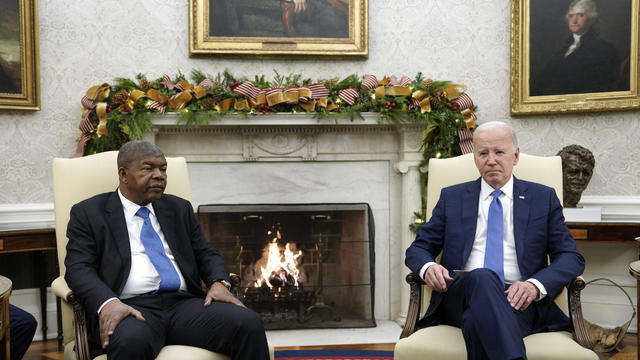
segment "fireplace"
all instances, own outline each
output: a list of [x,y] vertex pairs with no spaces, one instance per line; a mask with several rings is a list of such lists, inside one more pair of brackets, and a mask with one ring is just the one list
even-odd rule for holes
[[368,203],[375,221],[375,244],[369,244],[371,252],[375,252],[375,320],[378,325],[391,320],[402,324],[408,307],[409,291],[404,278],[408,271],[404,265],[404,251],[415,238],[408,225],[419,208],[421,200],[420,167],[423,124],[409,124],[398,126],[378,123],[377,114],[363,114],[363,119],[318,119],[306,114],[285,114],[281,113],[246,117],[230,115],[197,127],[180,126],[177,115],[170,114],[152,119],[153,131],[145,134],[145,139],[155,143],[162,148],[166,156],[184,156],[188,163],[194,209],[203,204],[221,204]]
[[202,205],[198,207],[198,214],[204,233],[222,254],[230,271],[240,276],[241,284],[236,293],[246,306],[260,314],[266,329],[319,328],[350,328],[375,326],[374,311],[374,228],[373,219],[368,205],[363,203],[349,204],[266,204]]

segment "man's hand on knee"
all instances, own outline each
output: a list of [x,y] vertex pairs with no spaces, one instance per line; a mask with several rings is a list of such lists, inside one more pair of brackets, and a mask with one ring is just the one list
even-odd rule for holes
[[424,280],[427,285],[434,290],[439,292],[443,292],[447,290],[447,286],[446,282],[454,280],[449,275],[448,270],[439,264],[434,264],[429,266],[425,273],[425,278]]
[[204,306],[207,307],[214,301],[230,303],[238,306],[245,307],[245,305],[230,292],[225,285],[220,282],[214,282],[209,289],[205,297]]
[[512,284],[505,292],[507,299],[512,307],[516,310],[526,310],[533,300],[537,298],[539,294],[538,288],[532,283],[527,281],[519,281]]
[[127,305],[116,299],[105,304],[100,312],[99,316],[100,336],[103,350],[109,345],[109,339],[110,337],[121,320],[128,316],[134,316],[137,320],[146,321],[139,311],[128,305]]

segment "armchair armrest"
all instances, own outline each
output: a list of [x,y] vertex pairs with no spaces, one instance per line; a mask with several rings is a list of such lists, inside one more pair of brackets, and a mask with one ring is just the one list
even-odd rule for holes
[[585,280],[580,275],[571,281],[567,286],[569,314],[574,330],[574,339],[582,346],[589,349],[593,349],[594,345],[587,332],[587,329],[584,321],[581,304],[580,293],[586,286]]
[[[580,297],[580,292],[585,288],[586,284],[583,277],[578,276],[571,281],[567,286],[567,291],[569,310],[569,314],[574,330],[574,337],[579,344],[585,348],[592,349],[594,345],[588,335],[583,316]],[[407,317],[400,336],[401,339],[409,336],[416,331],[416,325],[420,315],[422,299],[422,287],[425,283],[416,274],[411,273],[406,276],[406,280],[410,287],[410,292],[409,307],[407,313]]]
[[51,285],[51,288],[54,295],[61,298],[63,300],[67,302],[68,302],[68,298],[72,293],[72,291],[68,286],[63,276],[60,276],[53,280],[53,281]]
[[406,281],[410,286],[410,293],[409,306],[404,326],[400,336],[401,339],[409,336],[415,332],[418,319],[420,315],[420,309],[422,301],[422,293],[421,289],[424,282],[415,273],[410,273],[405,277]]
[[55,295],[71,305],[73,309],[73,318],[75,341],[75,349],[77,360],[91,360],[91,357],[88,344],[86,321],[86,314],[83,306],[78,297],[68,286],[63,276],[60,276],[51,283],[52,291]]

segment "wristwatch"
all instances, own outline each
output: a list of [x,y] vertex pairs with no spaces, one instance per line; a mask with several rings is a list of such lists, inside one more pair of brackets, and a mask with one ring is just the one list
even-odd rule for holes
[[229,291],[231,289],[231,285],[227,280],[221,279],[217,279],[212,282],[212,286],[215,282],[219,282],[221,283],[225,286],[226,286]]

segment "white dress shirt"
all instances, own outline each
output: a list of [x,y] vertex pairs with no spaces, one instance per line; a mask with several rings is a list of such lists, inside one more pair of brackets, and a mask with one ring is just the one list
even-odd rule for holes
[[[130,298],[138,295],[156,291],[159,289],[161,280],[159,275],[148,256],[140,237],[142,226],[144,222],[143,218],[136,215],[141,206],[134,203],[123,196],[119,189],[117,191],[122,204],[129,238],[131,257],[131,266],[129,274],[119,298],[124,299]],[[164,249],[180,278],[180,290],[186,291],[186,283],[183,276],[180,271],[170,248],[169,247],[158,221],[151,203],[145,205],[149,210],[149,216],[151,224],[163,243]],[[99,314],[104,305],[115,298],[110,298],[102,304],[98,310]]]
[[[500,190],[502,191],[500,198],[503,210],[503,227],[504,231],[503,242],[504,268],[504,277],[507,284],[513,283],[522,279],[517,262],[517,254],[515,249],[513,203],[513,175],[510,179]],[[469,256],[463,270],[471,271],[475,269],[484,267],[484,260],[485,254],[489,207],[493,197],[492,193],[495,189],[490,186],[484,179],[481,179],[481,188],[479,198],[479,202],[477,222],[474,242]],[[542,299],[546,294],[546,290],[542,284],[536,279],[531,278],[526,280],[531,282],[538,288],[540,295],[536,300]],[[420,273],[421,278],[424,279],[425,271],[435,262],[429,262],[421,268]]]
[[580,45],[580,40],[582,35],[571,34],[573,35],[574,42],[569,46],[569,47],[564,56],[565,58],[567,57],[577,49]]

